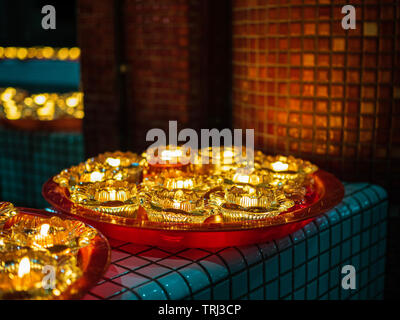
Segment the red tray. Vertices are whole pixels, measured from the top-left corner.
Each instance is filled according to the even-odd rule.
[[[101,214],[73,203],[69,200],[67,188],[60,187],[52,178],[45,183],[42,190],[43,196],[53,207],[62,212],[94,226],[108,237],[124,241],[147,245],[152,245],[160,247],[201,247],[205,248],[234,246],[260,243],[283,237],[301,228],[312,221],[315,217],[332,208],[340,202],[344,195],[344,188],[341,182],[331,174],[319,169],[314,175],[316,193],[306,206],[298,207],[277,216],[257,221],[248,221],[231,223],[201,224],[165,223],[153,222],[141,219],[125,218]]]
[[[83,270],[83,275],[75,282],[70,285],[67,290],[63,292],[60,296],[53,298],[57,300],[76,299],[80,299],[88,292],[90,288],[96,285],[108,268],[110,263],[110,247],[107,239],[99,231],[89,245],[79,250],[79,261],[80,265]],[[53,215],[63,219],[72,219],[61,214],[55,214],[42,210],[27,208],[16,208],[20,211],[18,214],[6,222],[6,226],[10,226],[21,218],[28,218],[35,216],[46,218],[51,218]]]

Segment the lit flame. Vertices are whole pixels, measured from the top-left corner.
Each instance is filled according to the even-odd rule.
[[[280,162],[282,161],[278,161],[271,164],[273,170],[278,172],[281,171],[286,171],[288,168],[290,166],[286,163]]]
[[[103,177],[104,177],[104,173],[101,173],[97,171],[95,171],[91,173],[90,177],[90,181],[93,182],[97,182],[102,181]]]
[[[40,231],[40,235],[44,237],[48,235],[48,233],[50,226],[49,224],[44,224],[42,225],[41,226]]]
[[[120,164],[120,159],[116,158],[110,158],[112,157],[108,158],[107,157],[106,161],[110,166],[114,167],[118,167]]]
[[[182,150],[176,149],[174,150],[163,150],[161,153],[161,159],[165,161],[170,160],[175,157],[175,158],[180,157],[183,155]]]
[[[249,175],[237,174],[236,173],[233,177],[233,181],[235,182],[244,183],[249,183],[250,178]]]
[[[30,273],[30,262],[28,257],[23,257],[25,258],[22,258],[19,264],[18,273],[18,277],[22,277],[26,274]]]

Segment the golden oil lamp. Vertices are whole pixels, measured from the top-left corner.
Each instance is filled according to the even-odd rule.
[[[224,184],[222,189],[210,193],[210,202],[220,207],[224,221],[231,221],[258,220],[275,216],[285,211],[293,206],[294,202],[286,197],[284,193],[280,190],[271,186],[263,184],[253,185],[246,183],[235,183],[229,182]]]
[[[212,147],[204,148],[200,149],[194,159],[194,163],[192,166],[194,172],[200,174],[220,174],[232,170],[236,169],[245,165],[245,159],[246,149],[233,146],[231,147]]]
[[[135,217],[139,206],[138,191],[136,184],[130,183],[127,181],[120,181],[108,180],[104,182],[98,182],[85,185],[78,185],[70,188],[70,199],[74,202],[82,206],[101,213],[127,217]]]
[[[24,247],[29,247],[38,250],[44,250],[50,253],[58,256],[76,252],[81,248],[87,246],[97,233],[94,229],[86,227],[81,221],[65,220],[55,217],[48,219],[37,217],[26,219],[24,215],[23,215],[15,219],[15,221],[7,231],[8,231],[13,242],[19,246]]]
[[[9,216],[0,229],[0,299],[47,299],[59,296],[74,282],[82,276],[83,272],[79,265],[78,258],[79,249],[86,247],[97,234],[96,230],[86,226],[82,222],[73,220],[63,220],[58,217],[44,218],[44,217],[21,214],[12,204],[0,202],[2,216]],[[52,280],[49,287],[46,275],[48,271],[52,273]]]
[[[174,145],[168,145],[166,146],[150,147],[141,155],[147,159],[148,170],[146,174],[151,175],[156,175],[164,171],[175,171],[188,172],[191,158],[192,157],[191,153],[192,151],[183,147]]]
[[[38,251],[28,248],[22,248],[11,242],[11,244],[6,240],[2,239],[0,243],[0,299],[47,299],[58,296],[63,292],[74,282],[82,276],[82,271],[78,266],[77,258],[71,254],[58,259],[54,256],[44,251]],[[54,279],[48,283],[46,277],[46,270],[53,272]]]
[[[6,222],[6,221],[13,217],[19,213],[17,211],[11,203],[7,202],[0,202],[0,231]]]

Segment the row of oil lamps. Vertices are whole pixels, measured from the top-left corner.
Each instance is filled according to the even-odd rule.
[[[80,57],[80,48],[76,47],[68,48],[36,47],[0,47],[0,59],[15,59],[24,60],[28,59],[63,60],[78,60]]]
[[[10,120],[28,119],[41,120],[50,120],[70,118],[82,119],[84,117],[83,98],[83,92],[78,92],[66,93],[62,94],[52,93],[29,94],[24,90],[9,87],[7,88],[0,88],[0,118],[4,118]]]
[[[158,162],[153,161],[154,153],[135,154],[118,152],[102,154],[63,171],[54,178],[55,182],[68,189],[70,200],[79,205],[102,214],[131,218],[138,218],[139,207],[146,211],[146,219],[157,222],[196,223],[203,223],[211,221],[230,222],[253,220],[258,220],[277,215],[303,201],[307,192],[313,186],[311,173],[317,170],[316,166],[307,161],[285,156],[268,156],[259,151],[255,153],[253,165],[249,171],[246,157],[237,155],[246,153],[244,149],[234,147],[224,148],[207,148],[199,150],[194,156],[188,154],[180,146],[167,146],[158,156]],[[187,161],[186,157],[192,157],[193,161]]]

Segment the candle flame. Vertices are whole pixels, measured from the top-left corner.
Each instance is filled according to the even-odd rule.
[[[106,161],[109,165],[113,167],[117,167],[119,166],[121,161],[119,161],[121,160],[117,158],[113,158],[109,157],[111,158],[107,158]]]
[[[47,236],[48,234],[48,233],[50,226],[49,224],[45,224],[41,225],[40,231],[40,235],[43,236]]]
[[[288,169],[289,165],[286,163],[280,162],[282,161],[278,161],[271,164],[271,165],[274,171],[278,171],[276,172],[282,171],[286,171]]]
[[[237,174],[236,173],[233,177],[233,181],[235,182],[244,183],[249,183],[250,178],[249,175]]]
[[[28,257],[23,257],[25,258],[22,258],[19,264],[18,273],[18,277],[22,277],[26,274],[30,273],[30,262]]]
[[[91,173],[90,177],[90,181],[93,182],[97,182],[102,181],[103,177],[104,177],[104,173],[101,173],[97,171],[95,171]]]
[[[183,155],[182,150],[176,149],[174,150],[163,150],[161,153],[161,159],[164,160],[170,160],[175,157],[175,158],[180,157]]]

